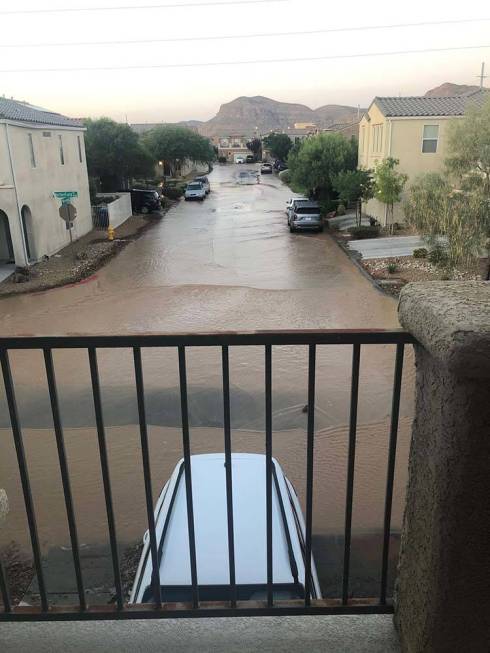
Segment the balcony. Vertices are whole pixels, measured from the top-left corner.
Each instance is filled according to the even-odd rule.
[[[474,556],[478,557],[478,574],[489,568],[481,553],[489,515],[476,508],[469,518],[467,508],[475,497],[483,497],[489,483],[484,453],[488,451],[488,381],[490,364],[488,283],[467,284],[428,284],[404,290],[400,306],[401,321],[408,331],[296,331],[243,333],[72,337],[68,336],[0,338],[0,360],[39,593],[39,605],[15,606],[10,598],[7,575],[0,566],[0,587],[3,605],[0,620],[9,622],[185,619],[197,617],[210,619],[207,625],[185,625],[187,646],[217,634],[212,625],[217,617],[267,617],[266,626],[253,626],[255,641],[270,642],[263,650],[274,650],[274,636],[279,643],[285,628],[291,628],[290,646],[302,631],[303,645],[317,633],[324,646],[338,635],[338,650],[350,650],[347,643],[363,636],[368,650],[398,650],[388,620],[393,612],[405,651],[480,651],[488,618],[486,593],[477,588],[462,606],[447,588],[450,583],[468,594],[475,573]],[[106,349],[130,352],[138,412],[142,478],[153,570],[159,568],[154,511],[155,502],[144,383],[143,352],[174,349],[178,362],[181,441],[183,453],[192,601],[181,603],[163,603],[158,582],[154,584],[151,603],[128,605],[121,578],[116,500],[113,494],[98,359]],[[264,600],[238,600],[236,595],[232,457],[233,448],[230,394],[230,353],[237,347],[260,349],[263,360],[264,433],[266,502],[267,593]],[[301,599],[279,600],[274,597],[272,521],[273,454],[276,444],[273,422],[273,357],[274,347],[306,347],[308,357],[304,485],[304,595]],[[201,600],[194,528],[188,384],[188,350],[202,347],[219,352],[222,389],[222,450],[226,459],[227,557],[223,561],[229,572],[229,601]],[[91,604],[85,590],[79,535],[83,515],[75,515],[70,476],[77,471],[67,460],[53,352],[76,350],[88,359],[107,527],[115,592],[113,603]],[[312,590],[312,562],[315,505],[321,499],[314,492],[315,468],[322,463],[316,457],[316,371],[318,351],[333,346],[343,346],[351,361],[348,444],[344,514],[342,574],[338,595],[315,599]],[[22,413],[18,406],[10,359],[13,351],[41,351],[64,496],[64,515],[53,515],[53,519],[67,521],[78,599],[75,605],[51,605],[45,574],[29,466],[23,442]],[[353,594],[351,582],[352,524],[356,458],[360,360],[365,349],[379,344],[393,349],[394,360],[388,447],[384,478],[385,488],[378,591],[371,596]],[[394,569],[390,570],[391,522],[404,352],[414,346],[417,359],[416,412],[410,458],[410,474],[395,601],[391,593]],[[444,648],[457,609],[478,625],[470,635],[459,630],[451,635],[461,648]],[[171,638],[183,629],[171,621],[154,629],[139,622],[138,631],[150,639],[160,632]],[[238,633],[249,632],[241,619],[223,627],[223,651]],[[426,528],[440,513],[457,529],[457,546],[440,538],[449,536],[448,525]],[[470,518],[474,542],[466,543],[465,522]],[[98,624],[96,628],[105,638],[116,626]],[[125,626],[118,626],[116,638],[129,633]],[[468,309],[462,318],[460,306],[463,300]],[[368,648],[370,632],[375,646],[385,648]],[[33,624],[21,633],[36,632]],[[458,553],[459,561],[445,555]],[[449,486],[456,483],[459,495]],[[431,551],[439,552],[436,561]],[[333,620],[320,619],[329,614]]]

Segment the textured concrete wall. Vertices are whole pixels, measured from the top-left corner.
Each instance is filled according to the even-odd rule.
[[[416,348],[416,417],[414,422],[409,465],[409,478],[396,591],[396,623],[404,651],[412,653],[459,653],[464,651],[487,653],[490,649],[490,296],[490,284],[485,282],[465,283],[410,284],[400,298],[400,322],[422,342]]]

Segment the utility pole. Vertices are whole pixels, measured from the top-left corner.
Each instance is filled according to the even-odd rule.
[[[487,77],[484,73],[485,67],[485,62],[482,62],[481,67],[481,72],[479,76],[478,76],[480,80],[480,89],[484,89],[483,88],[484,79]]]

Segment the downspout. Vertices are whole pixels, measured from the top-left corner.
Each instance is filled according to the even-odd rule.
[[[388,157],[391,157],[392,151],[392,127],[393,121],[390,119],[388,119],[389,126],[388,145]],[[385,205],[385,226],[389,226],[387,224],[388,211],[388,207],[389,206]],[[393,219],[393,214],[392,217]]]
[[[28,267],[29,263],[24,235],[24,230],[22,220],[22,215],[19,200],[15,173],[12,156],[12,152],[9,133],[8,127],[8,123],[5,123],[5,127],[7,146],[8,151],[11,174],[14,187],[14,191],[15,195],[18,214],[22,246],[25,262],[25,266]]]

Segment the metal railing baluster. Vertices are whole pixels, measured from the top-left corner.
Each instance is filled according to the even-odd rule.
[[[116,592],[116,598],[118,610],[124,610],[124,600],[122,588],[115,520],[111,487],[105,431],[100,390],[100,384],[98,370],[97,357],[95,348],[89,348],[88,352],[96,422],[100,461],[103,484],[110,543],[115,586]]]
[[[345,519],[344,542],[343,578],[342,587],[342,604],[347,606],[348,598],[351,543],[351,535],[353,500],[354,478],[357,425],[358,399],[359,380],[360,348],[360,344],[354,344],[353,348],[352,367],[349,436],[348,463],[346,491],[346,502]]]
[[[62,427],[53,358],[51,349],[44,349],[43,351],[53,422],[58,455],[69,531],[77,588],[81,610],[83,611],[87,608],[84,588],[80,556],[80,551],[77,530],[72,494]]]
[[[6,573],[1,559],[0,560],[0,592],[4,608],[3,612],[7,613],[12,611],[12,606],[11,601],[7,579]]]
[[[404,343],[396,345],[396,352],[393,388],[391,417],[388,460],[385,501],[384,518],[383,550],[382,555],[381,587],[380,596],[380,603],[384,605],[386,603],[387,583],[389,551],[393,490],[395,466],[398,429],[401,388],[403,367],[404,351]]]
[[[158,549],[156,536],[151,474],[146,414],[141,349],[138,347],[133,347],[133,354],[137,400],[140,431],[141,450],[144,480],[146,505],[152,563],[152,581],[154,602],[156,607],[160,608],[162,604],[161,597],[160,576],[158,554]]]
[[[195,609],[199,607],[199,597],[197,575],[197,569],[193,505],[191,467],[191,459],[188,408],[186,364],[186,352],[184,346],[179,346],[178,348],[181,406],[185,478],[187,515],[191,575],[192,593],[192,602]]]
[[[314,445],[314,422],[315,400],[316,353],[316,345],[309,345],[308,368],[308,411],[307,434],[307,455],[306,498],[306,516],[305,557],[305,607],[311,606],[311,595],[312,577],[311,570],[312,548],[312,528],[313,506],[313,487]]]
[[[22,435],[19,419],[12,376],[8,354],[7,350],[3,349],[0,352],[0,357],[5,389],[6,396],[17,459],[30,536],[33,553],[34,563],[39,589],[42,611],[47,612],[49,608],[45,581],[42,566],[41,552],[34,507],[30,482]]]
[[[222,346],[222,353],[223,395],[224,419],[224,435],[225,457],[226,490],[227,512],[227,523],[230,585],[230,595],[231,607],[236,607],[237,601],[237,594],[235,568],[235,554],[234,531],[233,508],[233,496],[231,439],[230,398],[229,361],[229,351],[227,346]]]
[[[266,537],[267,581],[267,602],[268,606],[273,606],[273,543],[272,520],[272,350],[271,345],[265,345],[265,415],[266,425],[265,441],[266,463]]]

